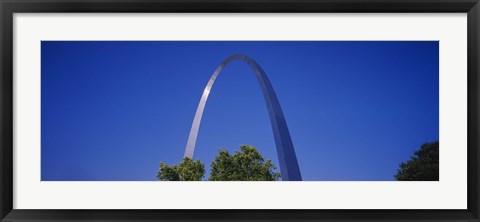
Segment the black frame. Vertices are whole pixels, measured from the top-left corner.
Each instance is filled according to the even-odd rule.
[[[1,22],[0,30],[1,34],[0,48],[2,52],[0,61],[1,83],[0,184],[0,221],[209,221],[213,220],[262,221],[287,221],[310,220],[341,221],[451,221],[480,221],[479,146],[479,120],[480,96],[479,43],[480,7],[479,0],[316,0],[167,0],[58,0],[0,0]],[[12,82],[13,78],[13,14],[22,12],[35,13],[98,13],[137,12],[141,13],[164,12],[225,12],[234,13],[257,12],[275,13],[282,12],[314,12],[337,13],[345,12],[364,13],[370,12],[393,13],[409,13],[417,12],[440,13],[463,12],[468,14],[468,134],[468,210],[20,210],[12,209],[13,197],[13,162],[12,158],[13,138]]]

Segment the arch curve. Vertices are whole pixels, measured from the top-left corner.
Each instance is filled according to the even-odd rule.
[[[273,132],[275,141],[282,179],[286,181],[298,181],[302,180],[294,148],[286,122],[284,115],[275,92],[266,74],[260,66],[252,59],[244,55],[237,54],[229,57],[218,66],[212,75],[205,88],[196,111],[195,115],[189,135],[184,155],[184,157],[193,158],[194,151],[200,124],[205,106],[211,89],[215,81],[219,74],[227,64],[235,60],[239,60],[248,64],[256,76],[262,90],[267,107]]]

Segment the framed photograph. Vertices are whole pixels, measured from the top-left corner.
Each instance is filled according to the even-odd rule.
[[[22,1],[1,0],[1,121],[0,220],[5,221],[207,221],[215,220],[270,221],[479,221],[479,74],[479,0],[373,1],[342,0],[338,1],[224,1],[110,0],[76,1],[54,0]]]

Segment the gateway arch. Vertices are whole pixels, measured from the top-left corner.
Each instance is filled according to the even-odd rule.
[[[255,74],[260,85],[265,99],[270,119],[275,141],[282,179],[285,181],[301,181],[302,179],[294,148],[286,122],[284,115],[274,90],[266,74],[260,66],[252,59],[244,55],[233,55],[222,62],[216,69],[207,84],[205,88],[196,111],[188,139],[184,156],[193,159],[194,151],[200,124],[206,103],[211,89],[216,79],[219,74],[227,64],[235,60],[239,60],[248,64]]]

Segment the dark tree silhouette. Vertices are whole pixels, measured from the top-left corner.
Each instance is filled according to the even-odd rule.
[[[406,162],[402,162],[400,165],[396,175],[395,174],[395,179],[401,181],[439,181],[439,141],[430,143],[426,143],[421,146],[420,150],[414,152],[414,154],[411,159]]]

